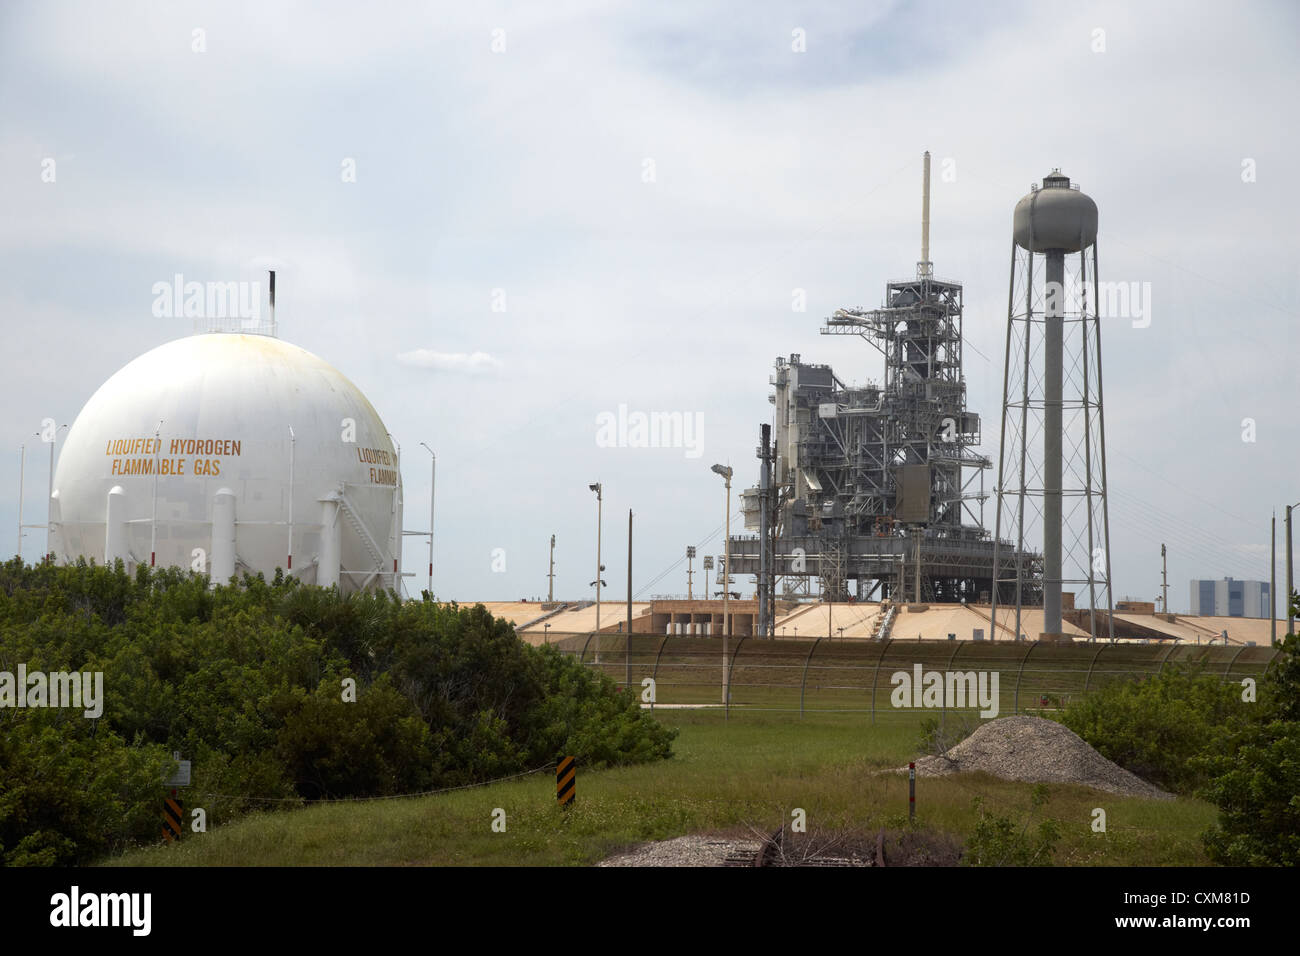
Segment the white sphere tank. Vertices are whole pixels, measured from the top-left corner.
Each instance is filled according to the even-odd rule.
[[[279,567],[310,584],[337,584],[344,593],[364,587],[400,587],[401,476],[395,447],[380,417],[364,395],[337,369],[301,348],[266,335],[219,333],[199,334],[162,345],[133,360],[100,387],[75,419],[59,455],[51,504],[54,559],[67,564],[81,556],[102,563],[121,557],[131,569],[139,564],[202,569],[222,584],[232,574],[263,573],[269,581]]]

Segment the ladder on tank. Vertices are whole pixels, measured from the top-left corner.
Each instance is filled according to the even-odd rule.
[[[346,494],[341,494],[339,498],[340,506],[339,510],[346,518],[349,524],[362,544],[374,567],[361,583],[358,588],[364,589],[377,577],[386,573],[384,554],[375,541],[356,511]]]

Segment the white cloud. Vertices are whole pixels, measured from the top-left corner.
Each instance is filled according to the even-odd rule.
[[[397,359],[403,365],[444,371],[474,374],[486,373],[501,367],[501,363],[489,354],[481,352],[465,353],[448,353],[422,349],[398,353]]]

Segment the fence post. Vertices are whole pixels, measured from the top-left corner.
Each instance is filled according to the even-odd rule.
[[[731,696],[731,690],[732,684],[731,679],[734,668],[734,663],[740,649],[744,642],[750,635],[744,635],[737,644],[731,655],[730,661],[727,666],[726,680],[727,694],[727,698],[724,705],[725,709],[725,719],[729,718],[729,708]]]
[[[877,660],[873,677],[873,682],[871,700],[871,722],[873,726],[875,722],[876,702],[876,693],[878,681],[879,668],[885,654],[889,645],[893,641],[892,637],[886,639],[880,655]]]
[[[581,664],[585,656],[586,650],[594,635],[594,632],[589,634],[587,640],[584,644],[579,656],[579,661]]]
[[[1237,652],[1229,661],[1224,673],[1224,677],[1226,680],[1235,661],[1246,648],[1244,644],[1239,648]]]
[[[653,712],[655,703],[657,699],[657,673],[660,661],[665,647],[672,635],[665,635],[656,656],[654,665],[651,677],[655,691],[651,704],[651,711]]]
[[[946,716],[947,704],[946,693],[948,684],[945,679],[942,702],[943,706],[941,713],[941,730],[946,732]],[[956,658],[965,642],[956,642],[956,646],[947,666],[946,671],[951,672]]]
[[[1018,702],[1020,689],[1023,673],[1025,663],[1036,647],[1041,642],[1036,640],[1031,644],[1024,657],[1022,658],[1018,672],[1017,682],[1014,699],[1014,713],[1019,714]]]
[[[819,643],[824,638],[818,637],[814,642],[805,661],[801,683],[800,706],[800,717],[803,718],[804,714],[804,700],[806,688],[806,679],[808,668],[814,652]]]
[[[1084,696],[1086,696],[1090,685],[1090,681],[1096,661],[1108,645],[1103,643],[1095,653],[1089,667],[1085,681]]]
[[[1280,655],[1279,651],[1275,646],[1272,651],[1272,654],[1267,663],[1261,676],[1261,679],[1267,677],[1268,672]]]

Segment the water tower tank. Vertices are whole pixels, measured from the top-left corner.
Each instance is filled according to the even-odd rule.
[[[1052,173],[1044,178],[1042,187],[1032,191],[1018,202],[1013,212],[1013,234],[1015,242],[1022,248],[1040,253],[1050,250],[1076,252],[1093,244],[1097,238],[1098,220],[1098,207],[1091,198],[1071,186],[1069,178],[1054,169]]]
[[[397,452],[381,418],[360,390],[333,366],[301,348],[266,335],[217,332],[172,341],[138,357],[107,380],[88,401],[70,429],[58,461],[51,504],[52,549],[58,562],[86,559],[190,568],[198,563],[218,581],[246,571],[271,576],[281,567],[308,583],[337,584],[345,591],[374,586],[398,586],[402,486]]]

